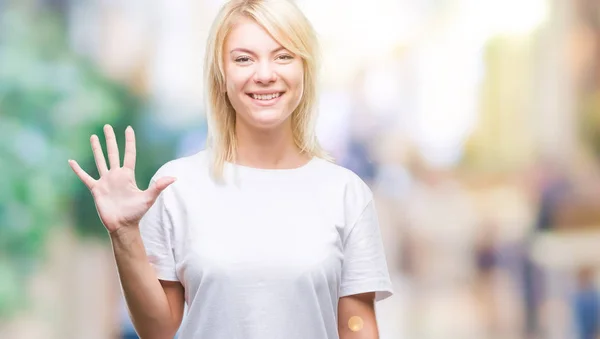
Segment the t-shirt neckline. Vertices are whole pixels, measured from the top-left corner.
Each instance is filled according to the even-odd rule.
[[[318,157],[312,156],[308,161],[301,165],[297,167],[291,168],[265,168],[253,167],[245,165],[242,165],[230,162],[225,162],[226,167],[227,167],[248,173],[265,174],[280,174],[282,175],[287,174],[291,174],[301,172],[306,170],[309,168],[317,161]]]

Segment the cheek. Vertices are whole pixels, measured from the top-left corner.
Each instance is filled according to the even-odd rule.
[[[246,83],[249,79],[248,70],[238,68],[234,67],[225,67],[225,82],[226,80],[225,88],[229,96],[235,96],[239,95],[244,88]]]
[[[304,84],[304,74],[302,64],[290,69],[286,73],[286,78],[288,82],[288,85],[294,88],[298,95],[302,95]]]
[[[236,111],[243,110],[244,105],[243,101],[243,97],[240,96],[243,95],[242,88],[235,78],[228,77],[226,80],[225,89],[226,93],[225,93],[228,98],[230,103]]]
[[[238,91],[240,88],[240,81],[237,77],[233,76],[229,75],[231,76],[226,77],[226,89],[229,95],[235,95]]]
[[[295,75],[296,82],[299,87],[303,87],[304,79],[304,68],[302,64],[300,63],[296,66]]]
[[[302,73],[298,78],[294,79],[297,81],[295,83],[297,96],[297,100],[300,101],[300,100],[303,96],[304,92],[304,78]]]
[[[231,100],[231,97],[236,95],[238,91],[237,92],[237,87],[235,83],[235,82],[230,79],[227,79],[226,86],[226,91]]]

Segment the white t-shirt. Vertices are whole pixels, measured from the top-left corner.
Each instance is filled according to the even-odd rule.
[[[366,292],[376,292],[377,302],[393,294],[371,191],[361,179],[349,170],[319,158],[314,158],[304,166],[294,169],[257,169],[227,163],[225,169],[226,184],[214,183],[208,174],[208,151],[202,151],[194,155],[171,161],[160,168],[152,180],[172,175],[178,180],[165,190],[141,221],[140,228],[149,259],[161,280],[180,281],[184,287],[188,311],[179,333],[181,339],[331,339],[338,338],[337,306],[339,297]]]

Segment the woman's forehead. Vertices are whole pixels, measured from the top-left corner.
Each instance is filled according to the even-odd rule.
[[[253,20],[248,18],[242,17],[244,18],[238,18],[232,25],[230,32],[226,38],[225,45],[228,53],[235,49],[256,52],[272,52],[282,48],[283,46],[273,37],[269,33],[266,29]]]

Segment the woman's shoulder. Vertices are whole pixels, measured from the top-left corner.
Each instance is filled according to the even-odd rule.
[[[362,195],[368,198],[371,198],[372,193],[370,188],[362,178],[353,171],[332,161],[324,159],[318,158],[317,163],[318,172],[321,178],[327,182],[343,188],[347,192],[354,194]]]
[[[208,158],[206,149],[196,153],[179,157],[171,160],[162,165],[156,172],[153,179],[156,179],[167,176],[172,176],[178,178],[185,177],[189,175],[193,175],[196,176],[201,173],[207,172],[208,166]]]

